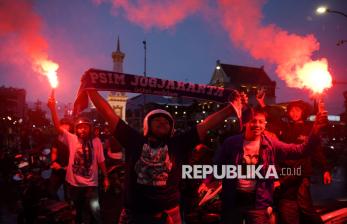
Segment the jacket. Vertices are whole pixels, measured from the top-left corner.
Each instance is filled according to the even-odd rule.
[[[288,144],[280,141],[273,137],[263,134],[261,137],[259,153],[259,165],[263,165],[263,170],[262,168],[261,173],[264,177],[269,165],[277,165],[279,160],[290,159],[298,159],[309,155],[320,143],[319,136],[311,135],[305,143],[301,144]],[[227,138],[215,155],[214,162],[217,165],[241,165],[243,157],[243,149],[244,135],[238,135]],[[272,206],[273,198],[273,184],[276,178],[272,178],[266,179],[257,179],[256,185],[255,208],[258,209],[263,209]],[[237,179],[223,179],[222,184],[222,190],[221,197],[223,209],[232,209],[236,207],[235,201],[237,190],[236,191]]]

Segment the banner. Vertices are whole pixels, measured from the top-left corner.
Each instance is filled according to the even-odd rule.
[[[88,107],[88,97],[85,90],[92,89],[104,91],[128,92],[177,97],[186,97],[202,99],[224,103],[232,101],[238,93],[237,91],[231,89],[227,89],[219,87],[202,84],[197,84],[186,82],[162,79],[151,77],[146,77],[137,75],[127,74],[109,71],[94,69],[90,69],[82,76],[81,85],[74,106],[74,114],[77,114]]]

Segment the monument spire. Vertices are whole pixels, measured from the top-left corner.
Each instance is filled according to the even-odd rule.
[[[125,120],[126,116],[126,107],[127,97],[126,93],[122,92],[112,92],[114,91],[110,92],[109,91],[108,102],[113,109],[116,114],[124,120]],[[120,39],[118,35],[117,38],[116,49],[117,50],[112,52],[113,67],[113,71],[116,72],[123,73],[123,62],[125,57],[125,53],[123,53],[120,49]]]
[[[125,55],[120,49],[120,42],[119,37],[118,35],[117,42],[117,50],[112,52],[113,66],[113,71],[122,73],[123,71],[123,61],[125,57]]]
[[[117,52],[120,52],[120,46],[119,35],[117,38]]]

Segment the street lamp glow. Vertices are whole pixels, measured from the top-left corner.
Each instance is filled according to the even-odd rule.
[[[321,6],[317,8],[316,11],[318,14],[323,14],[327,12],[327,7],[323,6]]]
[[[220,70],[221,67],[218,65],[216,67],[217,70]]]

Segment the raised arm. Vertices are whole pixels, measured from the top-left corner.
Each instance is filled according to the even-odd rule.
[[[240,97],[235,97],[237,98],[228,105],[222,109],[210,115],[202,122],[197,125],[197,130],[200,140],[204,140],[206,136],[208,131],[217,127],[224,122],[225,119],[235,113],[235,111],[240,120],[242,107],[242,102]]]
[[[265,97],[266,93],[265,89],[261,88],[262,89],[258,89],[256,97],[256,99],[258,103],[261,108],[265,108],[267,106],[265,102]]]
[[[306,142],[302,144],[287,144],[282,142],[278,140],[274,140],[273,143],[274,147],[281,158],[282,159],[298,159],[313,152],[315,148],[317,148],[320,144],[320,133],[322,129],[326,126],[328,122],[327,117],[327,112],[325,111],[317,114],[315,123],[314,124],[307,142]]]
[[[117,115],[116,114],[111,107],[99,93],[95,90],[89,90],[87,91],[90,98],[98,111],[103,117],[106,121],[107,120],[112,131],[114,131],[118,124],[121,118]]]
[[[56,108],[56,101],[54,96],[51,96],[48,100],[48,104],[47,102],[48,107],[50,110],[52,118],[53,124],[55,128],[59,133],[60,134],[65,130],[61,129],[59,119]]]

